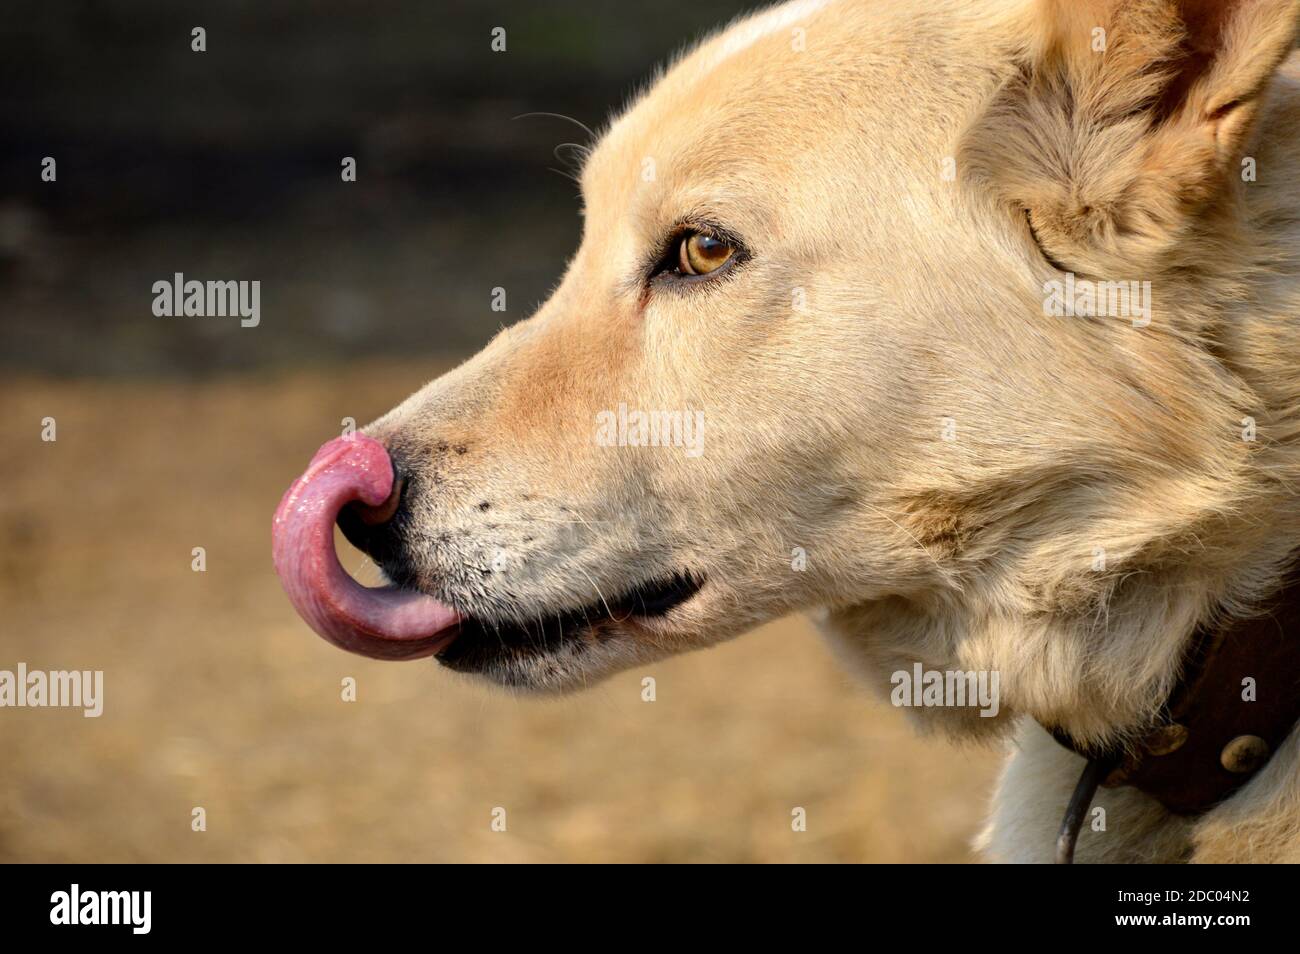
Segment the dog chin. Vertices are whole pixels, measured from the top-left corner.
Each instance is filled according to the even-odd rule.
[[[630,634],[603,633],[597,641],[589,635],[573,635],[546,647],[509,647],[484,643],[454,653],[455,643],[445,652],[436,657],[442,666],[477,682],[483,682],[522,693],[544,695],[561,695],[588,688],[640,662],[649,662],[649,654],[630,649],[633,638]]]

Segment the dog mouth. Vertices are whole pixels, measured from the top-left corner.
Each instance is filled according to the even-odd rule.
[[[438,662],[461,673],[481,671],[501,661],[504,656],[519,659],[531,656],[544,656],[584,641],[599,642],[612,636],[622,624],[663,617],[695,596],[703,586],[703,581],[695,575],[679,572],[639,585],[613,600],[600,600],[586,606],[538,616],[527,622],[496,622],[469,616],[459,622],[457,638],[437,654]]]
[[[515,657],[552,652],[568,642],[607,638],[622,624],[664,616],[693,597],[704,583],[697,576],[681,571],[640,584],[611,600],[601,599],[589,605],[539,614],[528,622],[481,619],[463,613],[425,593],[403,586],[364,588],[342,568],[333,545],[334,527],[344,509],[354,504],[380,516],[394,497],[395,474],[388,453],[379,442],[360,434],[327,442],[316,454],[305,473],[284,494],[273,521],[274,565],[292,605],[317,633],[340,648],[376,659],[411,659],[434,655],[454,670],[471,671],[487,667],[504,653]]]

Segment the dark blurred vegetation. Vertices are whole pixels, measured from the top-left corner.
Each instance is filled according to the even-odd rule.
[[[575,151],[558,145],[589,142],[578,125],[548,116],[513,117],[537,111],[565,114],[596,129],[666,60],[694,38],[755,3],[658,0],[652,4],[535,0],[375,3],[312,0],[196,4],[159,0],[115,3],[5,0],[0,20],[0,355],[4,367],[69,374],[194,373],[347,360],[363,355],[462,354],[478,348],[499,326],[527,315],[553,286],[579,237],[575,184],[556,170],[572,169]],[[179,271],[194,279],[261,280],[261,326],[243,330],[232,320],[154,318],[151,285]],[[507,288],[509,309],[504,315],[488,308],[493,286]],[[340,160],[357,157],[358,182],[341,182]],[[190,30],[199,25],[207,30],[207,52],[192,52]],[[39,179],[43,156],[57,159],[57,183]],[[491,30],[507,30],[507,52],[491,51]]]

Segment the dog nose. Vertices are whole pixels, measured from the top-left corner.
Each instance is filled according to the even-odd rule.
[[[336,521],[347,540],[356,548],[367,554],[392,577],[402,576],[406,565],[402,551],[402,531],[406,523],[404,506],[408,482],[396,459],[390,456],[394,475],[392,488],[388,498],[378,505],[371,506],[356,500],[341,509]]]

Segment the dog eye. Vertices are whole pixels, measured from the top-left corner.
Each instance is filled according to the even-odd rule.
[[[715,237],[700,232],[691,232],[682,237],[678,249],[677,269],[684,275],[701,276],[714,272],[725,264],[735,252],[735,247]]]

